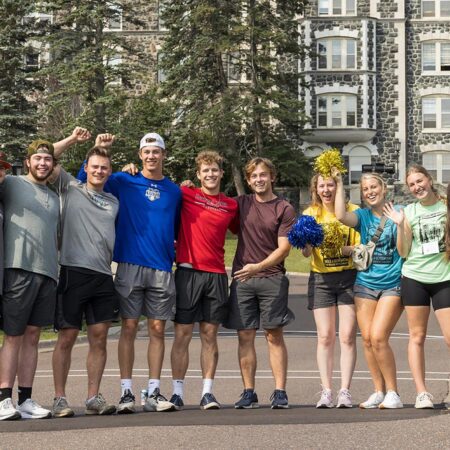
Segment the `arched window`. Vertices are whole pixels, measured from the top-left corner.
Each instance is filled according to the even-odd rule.
[[[341,69],[356,69],[356,40],[347,38],[329,38],[317,40],[317,68],[322,70]]]
[[[318,96],[317,117],[317,126],[325,128],[337,128],[356,127],[357,103],[357,99],[356,95],[346,94],[327,94]]]
[[[371,164],[371,154],[370,150],[365,147],[361,146],[356,146],[349,151],[349,176],[350,184],[356,184],[359,182],[362,172],[362,164]]]
[[[435,181],[446,184],[450,182],[450,152],[446,151],[438,151],[434,152],[427,152],[423,154],[423,165],[429,172]]]

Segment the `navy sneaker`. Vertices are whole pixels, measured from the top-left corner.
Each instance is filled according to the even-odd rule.
[[[173,394],[169,401],[169,402],[173,404],[175,410],[179,411],[179,410],[183,409],[184,405],[183,399],[177,394]]]
[[[200,404],[200,408],[204,410],[213,409],[220,409],[220,404],[212,393],[205,393],[202,398]]]
[[[257,408],[259,407],[258,402],[258,398],[256,392],[255,393],[253,389],[244,389],[243,393],[241,395],[241,399],[237,402],[235,404],[235,409],[248,409]]]
[[[270,398],[271,402],[271,408],[274,409],[287,409],[289,408],[288,399],[286,392],[287,391],[276,389],[272,394]]]

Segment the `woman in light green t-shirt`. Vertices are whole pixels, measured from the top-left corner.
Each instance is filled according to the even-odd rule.
[[[409,331],[408,357],[417,392],[415,408],[433,408],[432,395],[427,391],[425,383],[425,368],[424,347],[431,302],[448,347],[450,348],[450,265],[446,253],[446,233],[448,209],[434,188],[431,176],[424,167],[414,164],[407,170],[406,181],[409,191],[419,200],[400,211],[395,211],[392,207],[388,215],[397,225],[397,246],[399,254],[406,259],[402,269],[402,282],[401,286],[402,300],[407,316]]]

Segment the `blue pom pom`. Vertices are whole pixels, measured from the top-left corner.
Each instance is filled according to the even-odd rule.
[[[320,246],[323,241],[324,237],[322,226],[317,223],[313,216],[306,215],[301,215],[291,228],[288,234],[288,239],[291,245],[296,248],[303,249],[309,244],[314,247]]]

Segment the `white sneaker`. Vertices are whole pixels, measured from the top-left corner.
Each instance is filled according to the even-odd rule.
[[[17,409],[23,418],[37,419],[50,418],[51,416],[51,411],[41,407],[38,403],[31,399],[28,399],[21,404],[17,406]]]
[[[415,404],[415,408],[420,409],[434,409],[433,398],[433,397],[430,393],[426,392],[422,392],[417,395]]]
[[[380,391],[377,391],[370,395],[370,397],[366,401],[359,404],[359,407],[363,409],[371,409],[378,408],[385,398],[385,397],[384,393]]]
[[[379,406],[380,409],[398,409],[403,408],[403,404],[399,396],[396,391],[390,390],[386,393],[386,395],[383,401]]]
[[[349,390],[344,388],[338,392],[337,401],[337,408],[352,408],[352,398]]]
[[[0,420],[14,420],[22,418],[20,413],[14,406],[11,398],[6,398],[6,399],[0,402]]]
[[[334,406],[332,399],[332,392],[330,389],[322,388],[320,400],[316,403],[316,408],[333,408]]]

